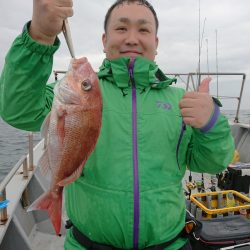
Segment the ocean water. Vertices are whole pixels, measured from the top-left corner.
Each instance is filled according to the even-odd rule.
[[[28,132],[16,129],[7,124],[0,118],[0,183],[9,172],[14,166],[21,156],[28,153]],[[250,110],[241,110],[239,117],[239,121],[249,124],[250,120]],[[232,110],[221,111],[227,116],[229,120],[234,121],[236,111]],[[41,138],[39,133],[34,133],[34,145],[38,143]]]
[[[24,131],[14,128],[3,121],[0,116],[0,182],[9,172],[15,165],[17,162],[23,155],[28,153],[28,138],[29,132]],[[41,138],[39,133],[34,133],[34,145],[39,142]]]

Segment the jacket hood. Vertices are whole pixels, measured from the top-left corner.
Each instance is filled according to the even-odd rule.
[[[134,74],[134,79],[136,84],[136,88],[140,89],[144,89],[148,87],[159,89],[168,87],[170,85],[174,82],[176,83],[177,79],[175,78],[168,78],[158,67],[155,62],[154,62],[142,57],[137,57],[135,60],[133,72]],[[128,69],[130,60],[130,58],[126,57],[121,57],[121,58],[110,60],[105,58],[99,70],[98,75],[99,79],[105,79],[117,85],[118,87],[123,89],[131,86],[131,82]]]

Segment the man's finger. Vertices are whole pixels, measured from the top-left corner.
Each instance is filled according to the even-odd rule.
[[[194,127],[197,127],[193,124],[195,124],[195,118],[193,117],[183,117],[183,120],[186,125],[190,125]]]
[[[198,98],[197,92],[185,92],[185,93],[182,98],[183,99],[188,99],[186,98],[190,99],[194,99]]]
[[[195,112],[193,108],[185,108],[181,109],[181,114],[183,118],[188,118],[186,117],[195,118]]]
[[[206,77],[208,78],[203,79],[200,85],[199,84],[198,92],[209,93],[209,84],[212,79],[211,77]]]
[[[196,105],[196,100],[193,98],[184,98],[179,102],[179,106],[182,110],[182,108],[191,108],[196,106],[197,104]]]

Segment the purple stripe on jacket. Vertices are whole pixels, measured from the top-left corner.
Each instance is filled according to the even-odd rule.
[[[129,73],[132,84],[132,123],[133,143],[133,165],[134,185],[134,226],[133,245],[133,249],[138,249],[139,231],[139,186],[138,165],[138,158],[137,131],[137,105],[136,94],[136,90],[133,72],[135,60],[131,60],[129,64]]]
[[[200,129],[201,132],[205,133],[209,131],[215,124],[217,121],[220,114],[220,110],[218,105],[215,102],[214,104],[214,111],[210,119],[209,120],[206,125],[201,128]]]

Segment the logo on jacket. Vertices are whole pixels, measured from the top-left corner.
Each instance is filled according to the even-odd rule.
[[[157,101],[156,103],[158,108],[164,109],[167,110],[171,110],[172,109],[172,105],[171,104],[160,101]]]

